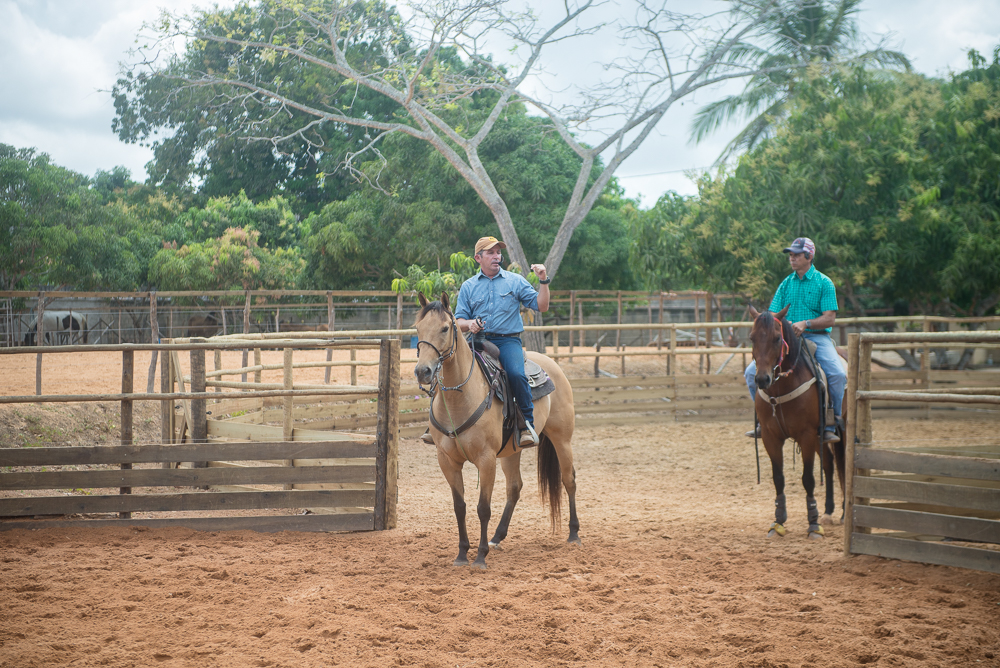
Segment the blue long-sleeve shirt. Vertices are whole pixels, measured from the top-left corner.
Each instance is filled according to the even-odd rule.
[[[485,330],[490,333],[501,334],[514,334],[522,332],[524,328],[519,309],[520,305],[536,310],[538,309],[537,292],[525,278],[517,274],[501,269],[492,279],[485,276],[481,271],[463,283],[459,292],[455,313],[457,318],[469,320],[480,318],[485,321]]]

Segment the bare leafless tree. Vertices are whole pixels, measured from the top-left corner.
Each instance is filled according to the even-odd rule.
[[[703,88],[764,73],[759,60],[776,14],[796,10],[795,0],[732,0],[718,3],[720,12],[700,14],[674,12],[669,1],[632,0],[628,6],[615,6],[615,21],[599,21],[596,0],[567,1],[547,25],[530,11],[516,12],[505,0],[441,0],[411,3],[399,13],[378,2],[266,0],[240,8],[238,20],[218,9],[185,16],[166,15],[149,28],[148,41],[126,73],[171,82],[173,96],[192,94],[201,104],[230,109],[230,117],[246,138],[269,141],[278,146],[294,137],[322,150],[315,128],[327,123],[365,127],[365,143],[343,156],[343,167],[378,187],[378,170],[362,162],[363,156],[378,156],[388,134],[402,133],[429,143],[465,178],[492,212],[513,260],[523,267],[529,266],[506,204],[479,157],[479,148],[511,103],[527,103],[552,120],[552,127],[580,157],[579,175],[560,227],[545,261],[551,277],[556,274],[573,234],[622,163],[635,152],[678,101]],[[536,89],[544,52],[556,43],[596,35],[618,40],[620,57],[593,66],[604,77],[588,86],[546,95],[528,93],[527,81]],[[325,73],[337,83],[338,95],[312,96],[288,82],[297,67]],[[344,91],[364,87],[399,106],[393,118],[379,118],[356,108]],[[228,54],[226,70],[198,69],[196,57],[163,57],[164,50],[179,43],[182,51],[214,45]],[[483,92],[493,95],[489,111],[454,120],[464,101]],[[500,44],[513,45],[508,53],[515,64],[496,62],[489,50]],[[470,68],[442,66],[442,52],[458,52]],[[594,179],[595,164],[604,166]]]

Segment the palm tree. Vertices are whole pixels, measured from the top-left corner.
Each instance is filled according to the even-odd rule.
[[[784,116],[800,70],[807,65],[821,65],[844,64],[843,56],[854,51],[861,41],[856,18],[862,0],[785,0],[787,11],[775,12],[773,22],[773,42],[765,47],[747,49],[733,56],[749,62],[763,71],[750,79],[742,92],[712,103],[698,111],[692,126],[694,143],[698,143],[731,119],[742,116],[751,120],[727,146],[718,159],[719,163],[741,150],[748,150],[768,136],[777,121]],[[911,69],[910,61],[900,52],[877,48],[850,57],[847,62],[863,66]]]

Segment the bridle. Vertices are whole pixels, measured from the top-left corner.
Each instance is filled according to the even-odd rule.
[[[432,382],[428,390],[418,383],[419,389],[432,398],[437,388],[447,391],[451,390],[462,391],[461,388],[470,381],[476,363],[474,358],[471,363],[469,373],[464,381],[458,385],[451,387],[444,385],[442,373],[443,363],[456,354],[458,342],[458,327],[454,315],[451,313],[450,328],[453,336],[450,350],[443,354],[433,343],[425,340],[417,340],[417,353],[419,358],[421,344],[426,345],[432,348],[437,355],[437,359],[432,369]]]
[[[772,371],[775,381],[785,378],[793,373],[798,361],[798,358],[801,353],[801,344],[797,353],[796,358],[786,371],[779,371],[790,349],[789,343],[785,340],[783,325],[781,320],[777,320],[781,334],[781,344],[778,362],[773,366]]]

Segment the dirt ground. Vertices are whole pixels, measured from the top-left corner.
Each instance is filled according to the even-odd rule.
[[[767,540],[774,493],[766,460],[762,461],[764,483],[756,485],[753,441],[742,436],[747,424],[719,422],[579,429],[574,439],[582,546],[566,545],[566,516],[555,535],[534,491],[535,457],[525,456],[525,490],[503,550],[490,553],[487,572],[453,567],[457,537],[450,493],[437,466],[434,449],[410,438],[401,443],[399,469],[399,528],[387,532],[356,534],[197,532],[184,529],[52,529],[0,532],[0,666],[22,668],[41,666],[481,666],[735,666],[745,668],[816,666],[1000,666],[1000,575],[842,554],[842,527],[831,527],[824,541],[807,541],[800,463],[786,446],[790,532],[784,539]],[[47,416],[26,405],[3,408],[0,418],[0,445],[18,447],[19,432],[28,440],[69,441],[114,432],[114,408],[83,407],[73,416],[54,406]],[[995,422],[876,421],[876,438],[925,443],[997,442]],[[119,368],[113,354],[104,365],[87,365],[86,382],[70,374],[67,386],[45,385],[45,391],[93,391],[96,383],[114,386]],[[22,369],[2,357],[3,394],[33,393],[34,359]],[[494,495],[492,529],[503,506],[502,488]],[[466,466],[466,490],[475,495],[476,471]],[[574,376],[592,368],[592,358],[571,366]],[[469,516],[470,534],[479,535],[474,509]],[[137,387],[146,368],[137,354]],[[39,424],[60,432],[37,434]]]

